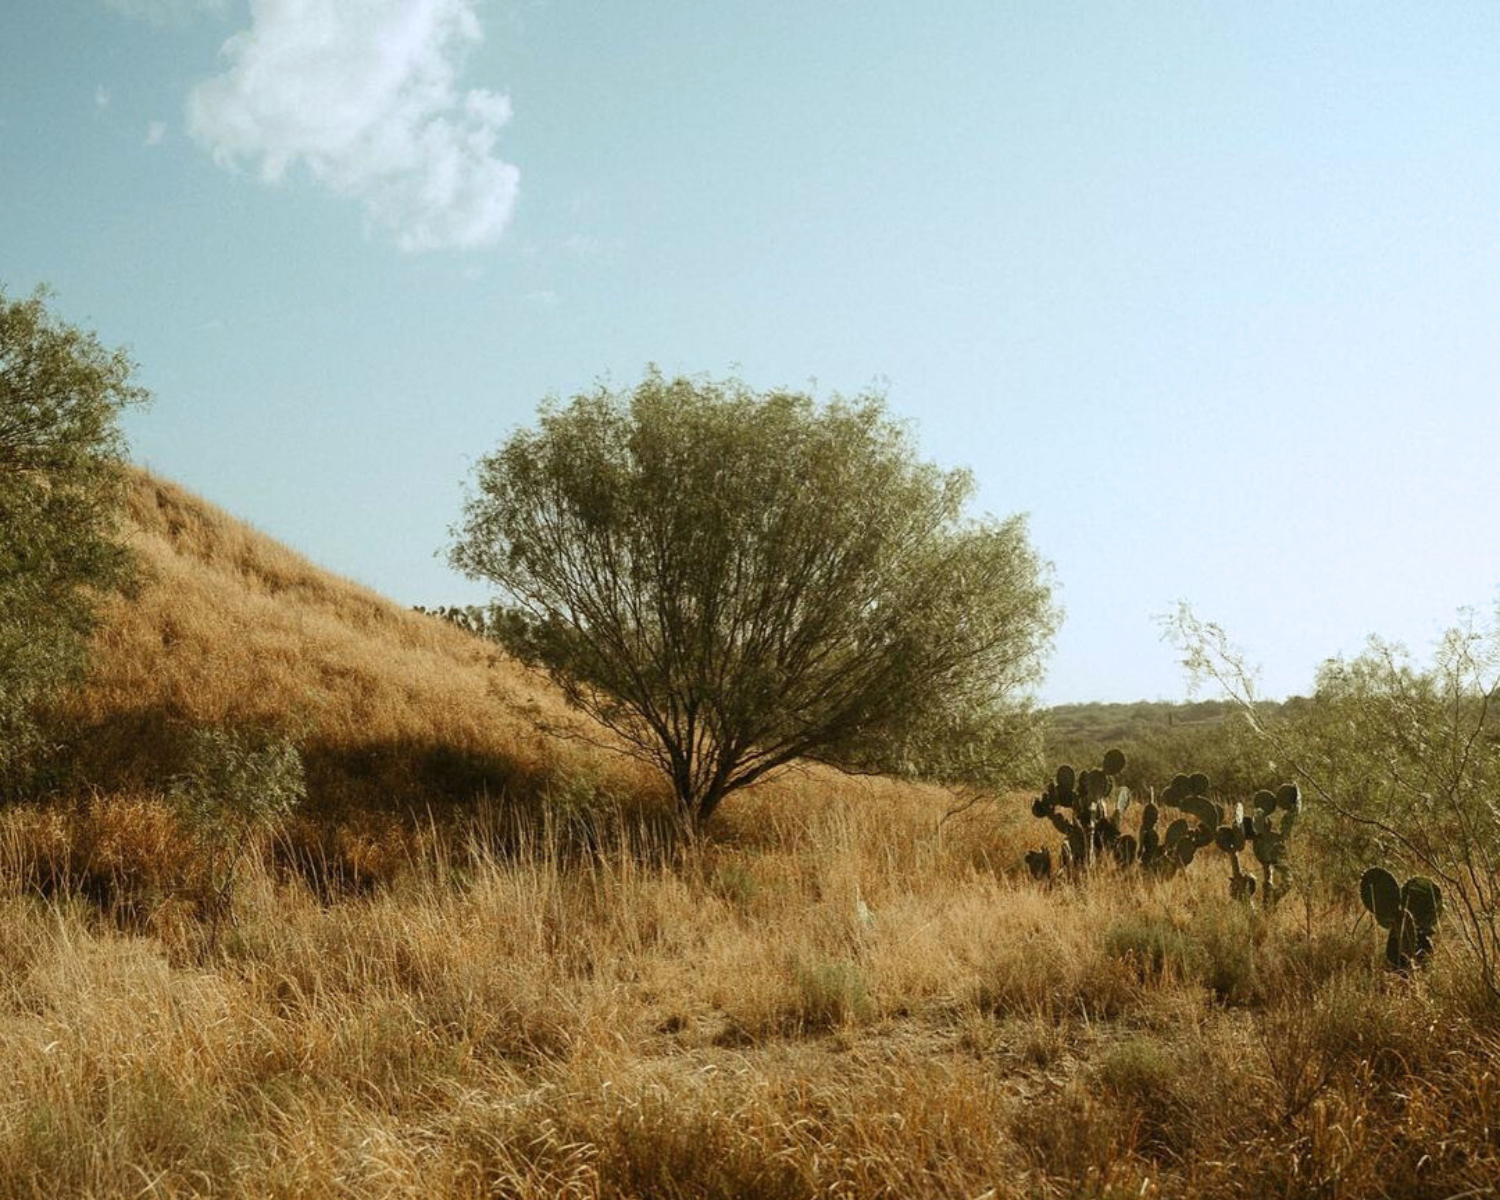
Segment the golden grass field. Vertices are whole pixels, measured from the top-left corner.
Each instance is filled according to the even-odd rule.
[[[0,1170],[0,1197],[1023,1197],[1481,1197],[1500,1187],[1500,1022],[1477,1000],[1453,942],[1411,980],[1380,969],[1376,933],[1347,897],[1304,890],[1267,917],[1229,901],[1217,863],[1161,883],[1103,871],[1086,884],[1036,885],[1016,865],[1038,835],[1020,797],[939,825],[951,799],[939,791],[809,769],[729,799],[707,839],[675,842],[649,823],[655,782],[608,752],[538,734],[532,716],[567,719],[551,689],[475,639],[326,574],[169,484],[140,476],[130,502],[135,539],[153,576],[138,597],[111,610],[90,684],[73,704],[102,786],[73,804],[0,812]],[[273,722],[297,731],[314,791],[305,825],[258,849],[236,891],[234,923],[211,940],[194,912],[192,844],[150,782],[190,723]],[[323,853],[366,864],[355,885],[331,888],[287,847],[318,840]],[[610,805],[614,816],[590,853],[580,852],[566,816],[582,801]],[[524,805],[536,820],[507,823],[507,805]]]

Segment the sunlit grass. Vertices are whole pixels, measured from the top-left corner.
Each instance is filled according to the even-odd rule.
[[[376,891],[323,904],[298,877],[253,863],[238,898],[238,922],[210,947],[194,920],[139,925],[64,894],[44,901],[12,883],[0,901],[0,1069],[11,1083],[0,1103],[0,1195],[709,1196],[1139,1194],[1451,1195],[1493,1179],[1500,1165],[1493,1033],[1474,1021],[1450,955],[1410,982],[1380,969],[1375,941],[1347,918],[1309,938],[1294,900],[1269,920],[1244,913],[1209,870],[1154,885],[1123,876],[1049,888],[976,863],[999,818],[937,832],[932,795],[846,780],[839,790],[793,784],[745,799],[743,841],[686,846],[653,863],[610,849],[587,863],[542,838],[505,860],[446,845]],[[55,831],[14,811],[3,820],[7,880]],[[1244,963],[1225,968],[1223,942],[1244,937]],[[795,804],[800,817],[774,828],[769,809]]]
[[[1086,883],[1035,884],[1019,863],[1037,834],[1020,797],[944,821],[945,793],[809,768],[731,798],[701,841],[673,835],[658,819],[656,783],[606,750],[539,734],[533,718],[569,719],[547,686],[477,640],[331,577],[167,484],[140,477],[131,514],[151,575],[140,596],[113,612],[75,715],[89,731],[81,769],[114,778],[73,801],[0,813],[0,1197],[605,1197],[1480,1196],[1500,1177],[1500,1016],[1485,1008],[1452,941],[1413,979],[1388,973],[1354,895],[1295,892],[1270,916],[1229,901],[1225,873],[1211,857],[1171,881],[1101,869]],[[275,724],[295,735],[307,755],[314,810],[254,845],[235,887],[232,924],[205,921],[203,868],[180,816],[154,785],[187,729],[217,722]]]

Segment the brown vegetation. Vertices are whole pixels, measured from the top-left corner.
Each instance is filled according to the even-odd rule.
[[[14,812],[4,822],[0,932],[0,1069],[11,1083],[0,1105],[0,1195],[489,1196],[729,1197],[1061,1195],[1268,1196],[1480,1196],[1500,1170],[1500,1090],[1494,1029],[1472,1016],[1462,974],[1445,954],[1418,980],[1380,970],[1374,940],[1344,903],[1287,903],[1268,921],[1229,901],[1208,873],[1152,884],[1113,875],[1047,890],[996,867],[1019,849],[982,821],[935,836],[932,798],[872,781],[827,788],[796,781],[747,795],[722,843],[701,844],[655,866],[611,850],[582,865],[545,838],[506,860],[441,846],[386,888],[326,905],[295,877],[250,871],[234,926],[211,954],[198,924],[162,903],[144,924],[61,898],[43,905],[17,884],[48,832]],[[127,804],[109,816],[116,860],[156,855],[158,824]]]
[[[652,784],[601,751],[537,734],[528,711],[566,716],[546,687],[475,639],[331,577],[167,484],[142,477],[132,496],[132,521],[154,579],[133,603],[115,610],[99,645],[98,674],[71,714],[89,730],[85,766],[114,780],[70,806],[8,808],[0,819],[0,1196],[694,1197],[1483,1196],[1500,1176],[1500,1026],[1450,942],[1412,979],[1386,971],[1356,897],[1306,888],[1266,915],[1229,901],[1217,870],[1157,881],[1102,869],[1086,882],[1038,885],[1016,867],[1036,832],[1020,798],[942,824],[943,792],[808,769],[751,789],[722,811],[712,839],[677,843],[649,823]],[[307,751],[321,846],[371,887],[329,890],[324,876],[285,869],[285,838],[265,841],[239,880],[233,924],[211,937],[190,833],[153,787],[187,726],[228,721],[289,727]],[[431,773],[419,764],[432,752],[484,763],[493,776]],[[540,822],[509,822],[510,804],[542,798]],[[401,809],[443,803],[447,818],[394,819]]]
[[[292,734],[304,753],[315,808],[415,808],[468,799],[478,792],[529,794],[557,772],[599,770],[602,758],[581,744],[540,735],[536,719],[594,734],[568,713],[554,689],[488,644],[430,616],[403,609],[371,591],[322,571],[291,551],[169,482],[139,473],[130,491],[127,514],[131,543],[142,558],[147,580],[137,597],[111,603],[95,645],[88,684],[71,702],[66,716],[77,726],[75,760],[80,776],[97,785],[149,784],[176,769],[186,731],[196,725],[267,725]],[[610,756],[608,770],[618,776],[622,766]],[[644,787],[643,777],[630,776],[631,787]]]

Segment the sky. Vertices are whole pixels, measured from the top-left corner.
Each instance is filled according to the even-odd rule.
[[[893,3],[520,0],[7,0],[0,8],[0,284],[13,299],[47,283],[58,315],[130,350],[155,403],[127,419],[134,457],[332,569],[410,605],[481,602],[488,592],[442,560],[472,465],[553,395],[638,381],[647,367],[836,394],[881,387],[930,460],[975,472],[978,513],[1026,513],[1066,614],[1039,697],[1047,703],[1185,698],[1188,682],[1156,619],[1184,600],[1244,649],[1267,697],[1309,692],[1318,663],[1380,634],[1424,654],[1463,606],[1494,613],[1500,560],[1500,4]]]

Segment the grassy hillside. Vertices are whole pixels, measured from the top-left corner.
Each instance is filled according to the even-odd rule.
[[[303,749],[315,807],[438,805],[479,792],[529,794],[561,770],[601,769],[598,753],[537,733],[536,719],[581,729],[545,680],[528,672],[491,646],[435,618],[408,611],[354,583],[337,578],[178,486],[141,472],[134,481],[128,504],[129,537],[144,562],[145,579],[138,596],[111,603],[94,648],[90,679],[67,713],[78,726],[79,772],[91,782],[114,786],[150,782],[174,771],[185,733],[192,725],[267,725],[290,733]],[[626,765],[611,755],[606,769],[618,776]],[[639,775],[625,771],[631,785],[643,784]]]

